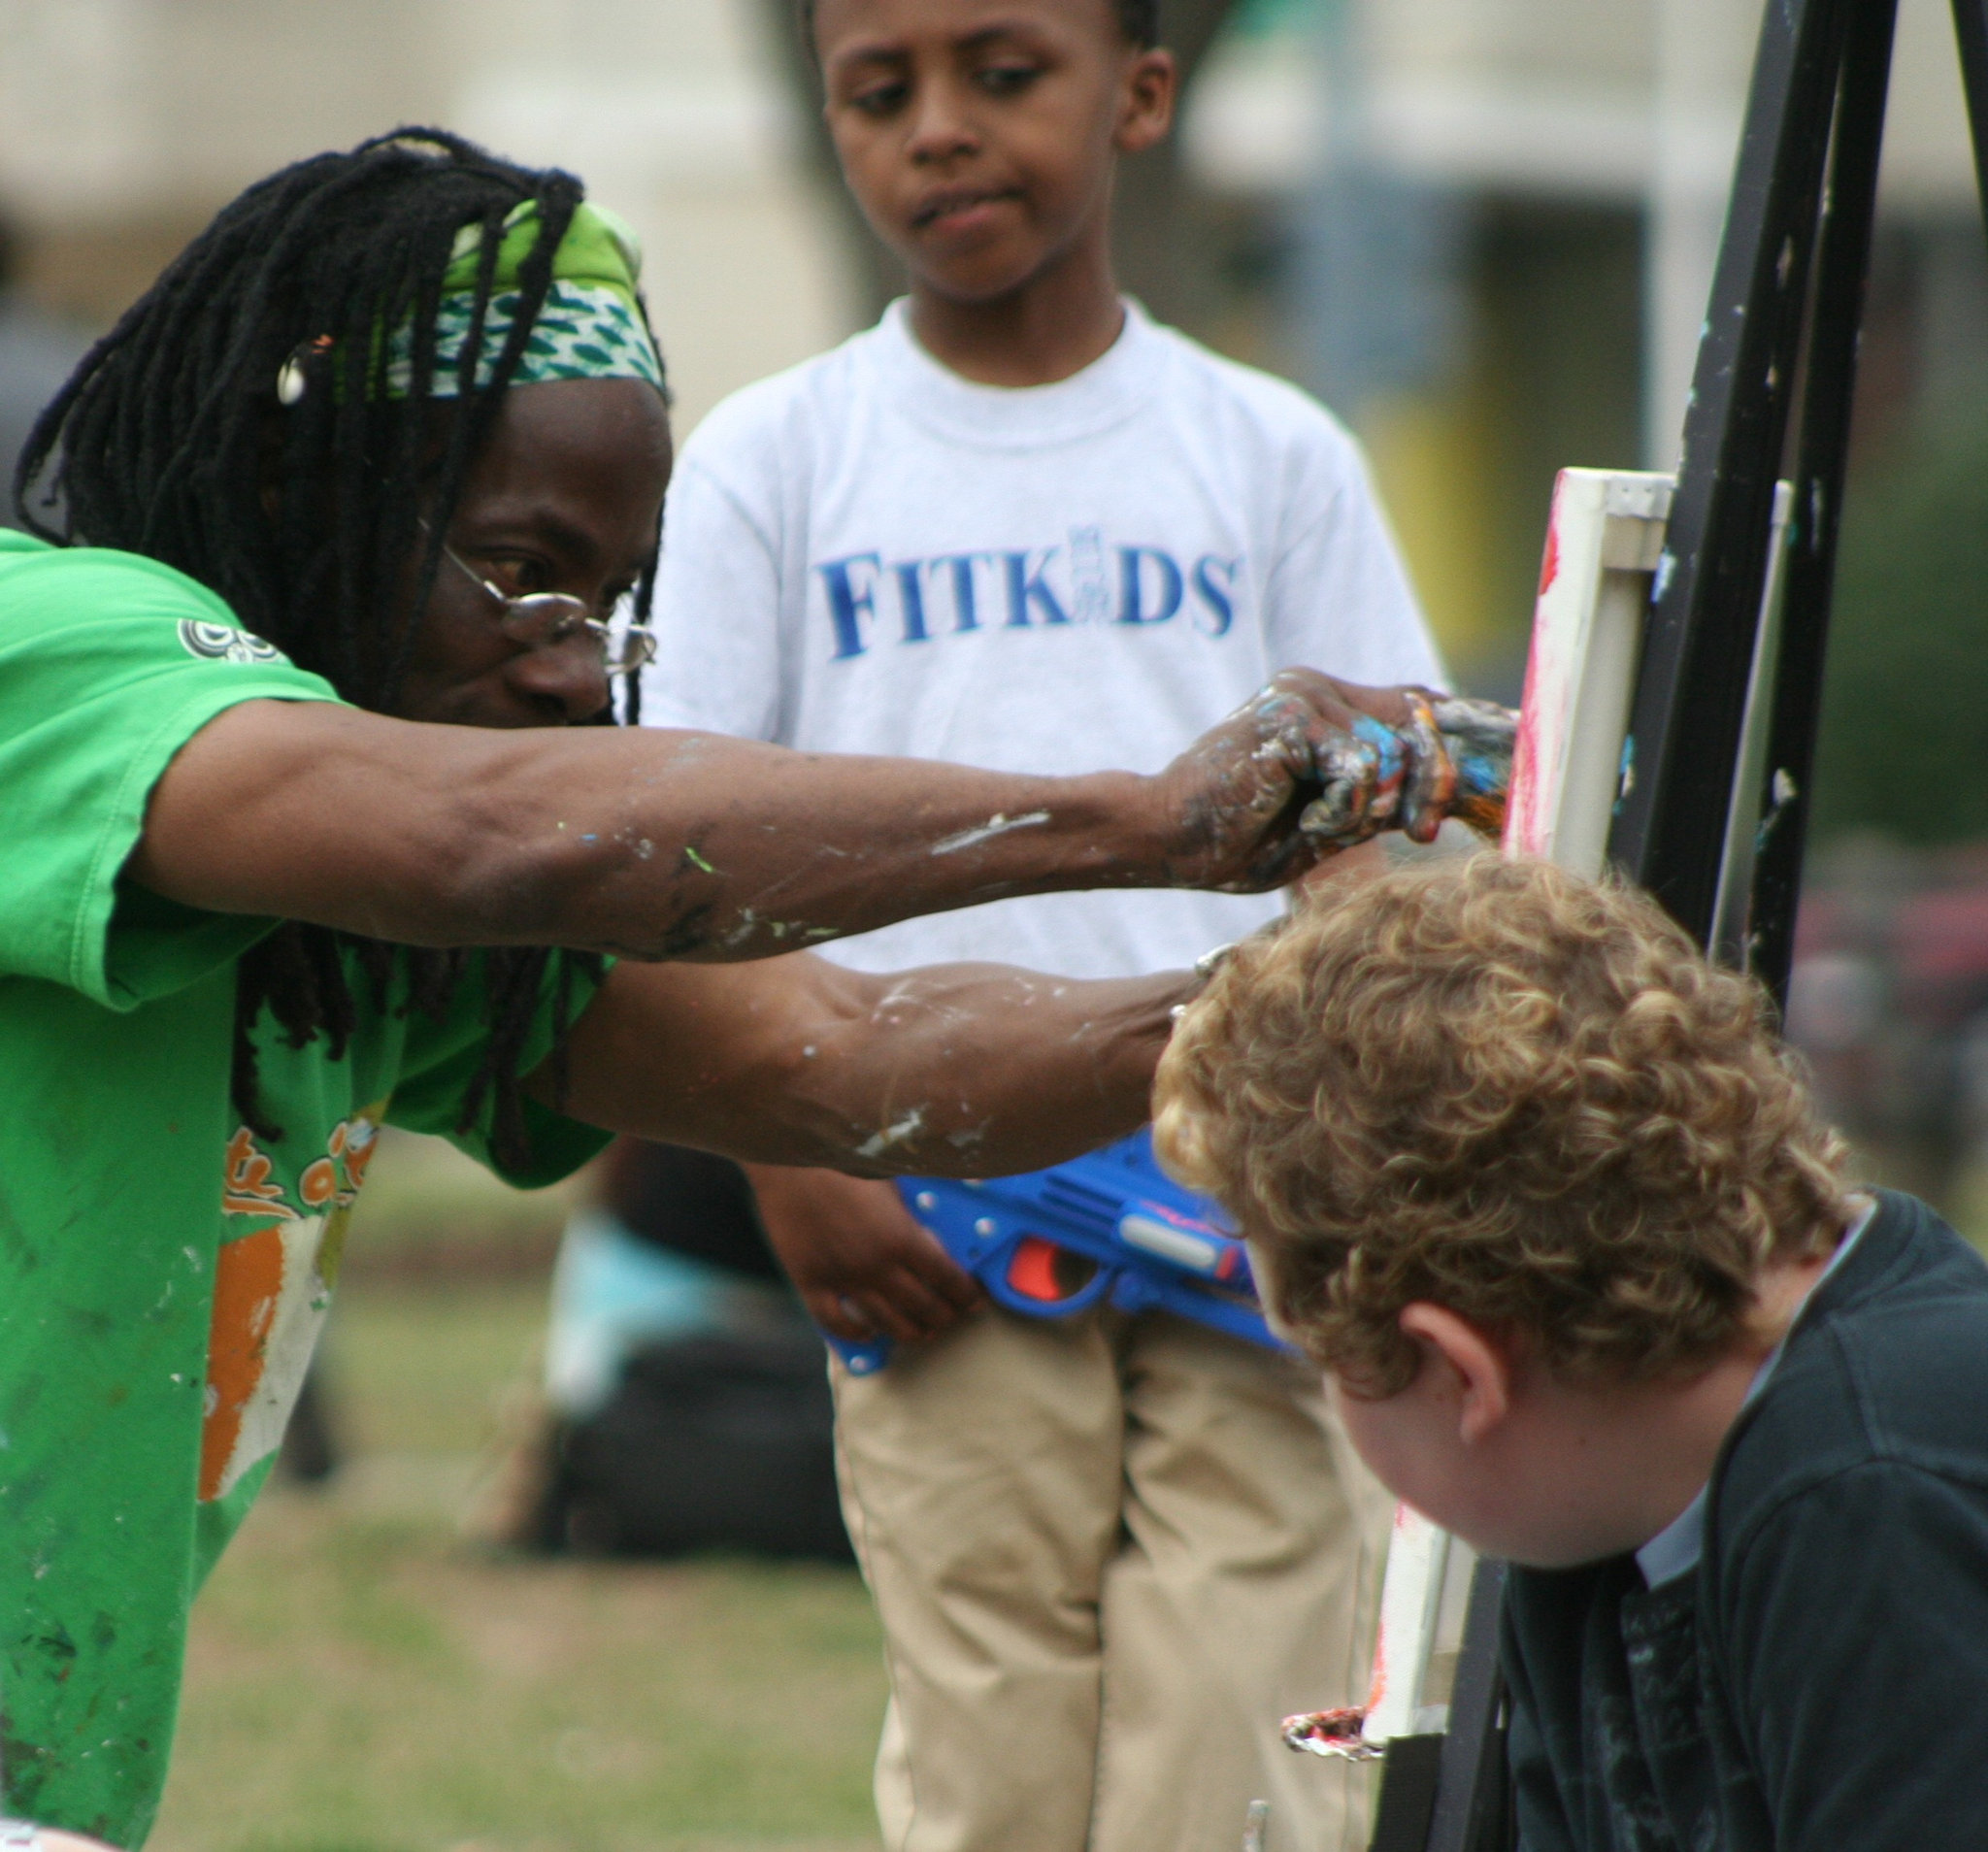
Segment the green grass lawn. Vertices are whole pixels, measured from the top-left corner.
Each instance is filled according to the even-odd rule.
[[[445,1284],[367,1277],[364,1221],[329,1339],[330,1376],[348,1465],[326,1491],[270,1490],[216,1571],[196,1611],[177,1756],[153,1852],[867,1852],[877,1844],[868,1798],[869,1767],[885,1696],[877,1625],[853,1571],[721,1561],[651,1565],[497,1559],[458,1539],[455,1521],[500,1401],[531,1350],[542,1318],[544,1287],[530,1278]],[[381,1252],[414,1238],[383,1228]]]

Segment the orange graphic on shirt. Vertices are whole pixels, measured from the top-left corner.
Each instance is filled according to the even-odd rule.
[[[224,1213],[266,1215],[286,1219],[294,1218],[296,1211],[282,1202],[282,1188],[272,1180],[273,1166],[270,1159],[255,1148],[248,1127],[240,1127],[227,1145],[223,1206]]]
[[[286,1251],[281,1230],[272,1226],[223,1245],[219,1250],[211,1328],[208,1367],[208,1404],[203,1428],[198,1496],[203,1502],[216,1497],[241,1432],[244,1414],[262,1381],[268,1338],[283,1283]]]
[[[387,1101],[382,1099],[334,1127],[323,1156],[309,1164],[296,1178],[296,1201],[287,1201],[271,1158],[257,1147],[248,1127],[240,1128],[226,1145],[222,1208],[227,1215],[254,1218],[261,1226],[218,1248],[212,1313],[198,1495],[203,1502],[224,1496],[256,1462],[275,1450],[302,1381],[335,1284],[352,1206],[375,1150]]]
[[[362,1184],[372,1158],[378,1147],[378,1127],[386,1104],[382,1102],[356,1117],[342,1122],[334,1131],[328,1144],[330,1155],[344,1162],[348,1190],[355,1196]]]
[[[299,1180],[299,1193],[307,1207],[315,1209],[321,1208],[338,1195],[337,1170],[333,1160],[328,1157],[318,1159],[304,1171]]]

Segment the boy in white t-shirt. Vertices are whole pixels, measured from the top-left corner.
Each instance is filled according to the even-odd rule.
[[[1433,682],[1441,675],[1352,442],[1311,399],[1155,325],[1115,292],[1108,250],[1114,158],[1154,145],[1169,128],[1176,71],[1155,41],[1154,0],[823,0],[806,10],[846,180],[913,281],[877,329],[719,406],[686,445],[671,490],[644,718],[819,749],[902,754],[1038,772],[1156,767],[1281,667],[1305,663],[1364,683]],[[844,1506],[885,1628],[893,1693],[876,1777],[878,1809],[892,1852],[1185,1852],[1238,1842],[1251,1799],[1273,1801],[1272,1843],[1330,1852],[1364,1844],[1362,1797],[1341,1777],[1281,1750],[1279,1716],[1351,1699],[1363,1681],[1383,1507],[1304,1370],[1288,1359],[1160,1314],[1035,1320],[989,1308],[883,1182],[775,1168],[753,1173],[768,1232],[818,1322],[838,1336],[908,1341],[879,1375],[836,1374]],[[826,954],[868,971],[967,956],[1094,976],[1177,966],[1273,917],[1275,899],[1110,893],[1006,900],[830,945]]]

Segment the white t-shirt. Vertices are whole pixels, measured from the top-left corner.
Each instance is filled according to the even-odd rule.
[[[1121,337],[1102,358],[1064,382],[1018,390],[966,381],[917,347],[902,301],[877,326],[830,352],[738,392],[708,415],[683,449],[668,498],[654,618],[660,651],[643,685],[643,720],[751,737],[804,749],[911,755],[1020,773],[1154,772],[1284,666],[1308,664],[1362,683],[1440,682],[1441,672],[1352,440],[1319,405],[1292,386],[1213,354],[1129,306]],[[1278,898],[1112,891],[1020,898],[910,921],[824,947],[826,955],[873,972],[955,959],[993,959],[1081,977],[1176,968],[1275,916]]]

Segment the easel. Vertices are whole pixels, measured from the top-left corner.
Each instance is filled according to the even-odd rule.
[[[1528,680],[1528,725],[1538,727],[1543,650],[1559,678],[1554,750],[1541,756],[1533,853],[1606,834],[1606,859],[1628,871],[1720,960],[1749,969],[1784,1004],[1792,951],[1897,0],[1770,0],[1763,21],[1731,200],[1674,480],[1568,471],[1557,491],[1549,555],[1564,571],[1570,536],[1591,543],[1556,618],[1546,610],[1556,574],[1548,570]],[[1417,1721],[1386,1730],[1381,1796],[1371,1852],[1509,1852],[1513,1841],[1497,1653],[1504,1566],[1476,1563],[1452,1672],[1437,1623],[1442,1588],[1390,1575],[1395,1611],[1419,1613],[1426,1623],[1389,1671],[1411,1697],[1394,1710]],[[1952,0],[1979,187],[1988,211],[1988,0]],[[1624,603],[1621,578],[1642,562],[1609,558],[1609,519],[1662,520],[1646,604]],[[1419,1697],[1435,1657],[1443,1658],[1448,1709],[1441,1733],[1422,1729]],[[1417,1561],[1443,1557],[1417,1539]],[[1624,611],[1641,636],[1623,639]]]

